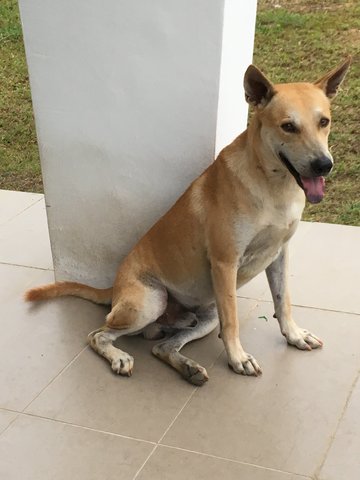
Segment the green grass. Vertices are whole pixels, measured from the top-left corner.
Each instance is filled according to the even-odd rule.
[[[31,100],[27,68],[26,64],[17,2],[13,0],[1,0],[0,7],[0,129],[0,188],[27,191],[42,192],[42,182]]]
[[[355,225],[360,225],[360,138],[358,132],[359,124],[360,76],[360,4],[359,0],[347,1],[315,1],[303,0],[283,1],[259,0],[254,56],[254,62],[273,82],[310,81],[315,80],[342,61],[350,53],[353,57],[353,63],[339,94],[333,101],[333,123],[329,142],[335,162],[334,170],[327,180],[325,198],[319,205],[307,205],[304,216],[306,220]],[[276,8],[277,3],[281,8]]]
[[[333,123],[330,143],[335,162],[334,171],[327,181],[327,192],[321,204],[307,206],[304,217],[307,220],[360,225],[360,142],[358,131],[359,122],[360,72],[360,2],[356,0],[259,0],[254,57],[254,62],[275,82],[287,81],[314,80],[337,64],[350,53],[353,57],[353,64],[339,96],[333,102]],[[42,192],[42,183],[26,64],[17,4],[16,0],[1,0],[0,9],[0,188]]]

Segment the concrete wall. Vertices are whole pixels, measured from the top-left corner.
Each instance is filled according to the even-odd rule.
[[[135,242],[174,201],[192,180],[213,160],[215,153],[245,128],[247,109],[243,101],[242,74],[251,60],[256,6],[256,0],[106,0],[63,0],[56,2],[45,0],[19,0],[43,174],[50,235],[57,279],[72,278],[99,286],[108,286],[112,280],[119,262]]]
[[[220,80],[219,92],[217,126],[216,139],[216,156],[222,148],[227,145],[240,133],[246,128],[248,109],[243,90],[243,78],[248,65],[252,63],[254,34],[255,28],[256,12],[257,0],[225,0],[224,15]]]

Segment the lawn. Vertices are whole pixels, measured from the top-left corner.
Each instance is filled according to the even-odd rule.
[[[38,150],[35,131],[27,70],[17,3],[15,0],[0,0],[0,137],[0,188],[25,191],[42,192],[42,183]]]
[[[306,207],[304,218],[308,220],[355,225],[360,225],[360,162],[359,158],[360,142],[358,133],[360,85],[360,0],[342,0],[259,0],[254,57],[254,61],[274,82],[307,80],[314,80],[341,61],[350,53],[353,57],[353,65],[340,94],[333,102],[333,124],[330,143],[335,162],[334,171],[327,181],[327,194],[321,204]],[[43,190],[25,59],[17,2],[13,0],[1,0],[0,13],[0,188],[39,192]]]

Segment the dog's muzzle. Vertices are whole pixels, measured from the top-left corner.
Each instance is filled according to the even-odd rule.
[[[332,169],[333,163],[328,157],[324,156],[317,158],[310,163],[313,175],[310,177],[301,176],[294,167],[284,153],[280,151],[279,153],[279,157],[282,162],[295,179],[298,185],[304,190],[306,197],[310,203],[318,203],[323,199],[325,191],[325,181],[324,176],[328,174]]]

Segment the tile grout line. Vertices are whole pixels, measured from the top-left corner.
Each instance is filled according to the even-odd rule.
[[[42,388],[28,404],[24,407],[20,413],[25,413],[25,411],[52,383],[64,372],[70,367],[85,350],[89,348],[89,346],[87,345],[81,349],[63,368]]]
[[[156,442],[148,440],[130,436],[104,430],[94,428],[65,421],[36,414],[32,413],[23,412],[19,412],[19,416],[23,416],[41,419],[46,421],[58,423],[62,425],[68,426],[80,429],[82,429],[94,432],[117,437],[149,444],[157,446]]]
[[[49,421],[53,421],[59,423],[96,432],[112,435],[137,441],[144,442],[155,445],[152,451],[136,474],[136,478],[140,473],[143,468],[158,446],[174,423],[178,417],[182,412],[198,389],[200,387],[196,387],[185,402],[184,404],[156,444],[153,442],[143,439],[123,435],[96,429],[63,421],[56,419],[31,413],[25,411],[43,392],[47,388],[64,372],[66,371],[89,346],[87,344],[81,351],[77,353],[71,361],[65,366],[61,370],[21,411],[13,410],[0,407],[0,409],[15,413],[17,414],[14,418],[0,434],[0,436],[8,429],[19,416],[28,416],[36,418],[41,418]],[[208,369],[211,370],[217,361],[223,353],[225,349],[223,348],[219,354],[209,366]],[[258,305],[257,299],[254,306],[248,310],[246,319],[250,314]]]
[[[137,471],[134,476],[132,480],[135,480],[141,472],[145,466],[148,461],[156,450],[158,446],[158,444],[155,444],[154,448],[152,450],[149,455],[148,455],[143,463]]]
[[[184,410],[200,387],[195,387],[181,408],[170,423],[163,434],[157,442],[153,449],[139,469],[136,473],[132,480],[136,480],[139,475],[149,460],[155,452],[158,446],[164,446],[159,442],[161,442],[183,411]],[[210,371],[218,360],[225,350],[224,347],[219,354],[214,360],[206,369]],[[248,311],[246,315],[250,315],[250,312],[254,310],[258,304],[257,300],[255,306]]]
[[[160,438],[152,451],[133,478],[135,480],[141,472],[145,466],[148,461],[156,450],[159,445],[162,446],[161,442],[183,411],[184,410],[200,387],[195,387],[193,391],[185,402],[184,404],[170,423],[163,434]],[[223,353],[225,349],[223,348],[219,354],[209,366],[206,370],[211,370],[217,361]],[[256,303],[254,307],[250,309],[247,313],[247,315],[250,315],[250,312],[255,309],[258,303]]]
[[[174,418],[170,423],[163,434],[157,442],[153,449],[134,476],[132,480],[135,480],[141,472],[159,445],[161,445],[160,443],[166,434],[175,422],[184,409],[186,407],[193,396],[200,387],[195,387],[193,391],[189,396],[182,407],[178,412]]]
[[[196,387],[185,402],[181,409],[178,412],[156,444],[139,469],[136,473],[132,480],[136,480],[144,468],[159,446],[176,450],[183,451],[217,459],[224,461],[229,461],[237,464],[250,466],[264,470],[280,473],[284,473],[297,476],[300,479],[306,479],[311,480],[311,478],[302,474],[275,469],[245,462],[243,462],[224,457],[204,453],[167,445],[161,443],[166,435],[183,411],[188,405],[191,400],[200,387]],[[250,299],[256,302],[254,306],[247,311],[246,318],[255,310],[261,300],[257,299]],[[207,369],[210,371],[226,349],[223,349]]]
[[[26,268],[31,269],[54,272],[54,269],[52,268],[47,268],[32,266],[19,264],[0,261],[0,265],[6,265],[10,266]]]
[[[195,387],[193,391],[189,396],[182,407],[178,412],[174,418],[170,423],[161,437],[158,441],[157,444],[159,445],[160,443],[173,425],[177,419],[183,411],[190,401],[194,395],[198,390],[201,387]]]
[[[258,468],[258,469],[270,471],[278,473],[283,473],[291,475],[295,475],[302,479],[311,479],[311,477],[302,474],[289,471],[281,470],[269,467],[262,466],[260,465],[233,459],[212,454],[202,452],[174,446],[171,445],[161,444],[162,447],[181,451],[203,456],[220,460],[242,465]]]
[[[323,459],[319,465],[315,470],[314,475],[314,480],[319,480],[319,476],[328,456],[328,454],[332,446],[340,426],[340,424],[345,414],[349,404],[352,395],[354,391],[355,387],[357,383],[360,378],[360,371],[359,369],[351,385],[350,390],[346,398],[346,400],[342,410],[340,414],[334,431],[329,440],[329,443],[324,453]]]
[[[172,449],[191,453],[196,455],[200,455],[224,461],[227,461],[241,465],[245,465],[267,471],[272,471],[278,473],[283,473],[296,476],[300,479],[304,479],[312,480],[309,476],[294,472],[281,470],[241,461],[215,455],[173,446],[161,443],[166,435],[183,411],[188,405],[191,400],[200,387],[196,387],[169,425],[141,466],[134,476],[132,480],[136,480],[141,472],[144,468],[159,446]],[[254,300],[256,302],[254,306],[248,310],[246,318],[255,310],[259,303],[265,300],[246,297],[237,297],[240,298],[246,298],[250,300]],[[207,369],[210,371],[223,353],[225,349],[223,349]],[[304,307],[307,308],[317,308],[315,307]],[[270,303],[272,301],[264,301]],[[346,312],[338,312],[342,314]]]
[[[43,196],[42,197],[37,199],[37,200],[32,203],[16,214],[4,222],[0,224],[2,226],[9,222],[13,220],[26,211],[39,202],[45,198],[44,195],[45,194],[39,194]]]
[[[330,308],[323,307],[319,307],[307,305],[292,303],[291,306],[294,307],[308,309],[317,310],[321,310],[327,312],[346,314],[360,316],[360,313],[342,310],[328,309]],[[267,300],[263,298],[245,297],[246,296],[237,295],[237,298],[257,301],[258,303],[262,302],[263,303],[273,304],[273,300]]]
[[[5,407],[0,406],[0,412],[3,411],[11,413],[17,413],[15,414],[23,413],[19,410],[16,410]]]
[[[86,430],[94,432],[117,437],[149,444],[154,446],[153,448],[135,475],[132,480],[136,479],[150,458],[155,452],[158,446],[175,450],[177,450],[208,457],[243,465],[254,467],[264,470],[272,471],[280,473],[292,474],[304,479],[310,479],[310,477],[294,472],[289,472],[246,462],[197,451],[169,445],[156,443],[151,441],[135,437],[133,437],[117,433],[76,424],[36,414],[23,412],[18,412],[2,408],[1,409],[13,412],[18,414],[11,423],[12,424],[19,416],[26,417],[36,418],[72,427]],[[3,433],[8,427],[2,432]]]
[[[15,413],[15,415],[14,417],[6,427],[1,431],[0,432],[0,437],[4,434],[6,430],[8,430],[10,426],[14,423],[21,414],[21,412],[19,411],[9,409],[2,407],[0,407],[0,411],[6,411],[10,413]]]
[[[296,304],[292,304],[292,306],[300,308],[304,308],[316,310],[321,310],[327,312],[339,313],[353,315],[360,316],[360,313],[341,310],[339,310],[329,309],[325,307],[317,307],[304,305]]]
[[[193,391],[185,402],[184,404],[163,434],[157,443],[158,445],[162,443],[160,443],[166,435],[177,419],[182,412],[189,403],[192,398],[195,394],[201,387],[195,387],[194,391]],[[225,350],[225,346],[206,370],[210,371],[214,366]],[[247,311],[246,318],[250,315],[253,310],[257,307],[258,303],[258,301],[254,306]]]
[[[21,414],[21,412],[14,412],[17,413],[15,416],[5,428],[0,433],[0,438],[9,428],[16,420]]]

